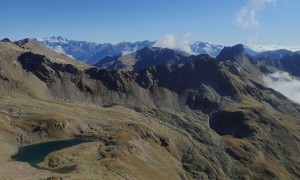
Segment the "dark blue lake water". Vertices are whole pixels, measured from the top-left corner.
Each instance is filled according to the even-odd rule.
[[[77,145],[82,143],[89,142],[91,142],[87,140],[77,139],[73,139],[69,140],[65,140],[48,142],[35,144],[26,146],[19,148],[19,152],[14,155],[11,158],[16,161],[26,162],[30,164],[32,166],[36,167],[36,165],[44,160],[45,156],[46,156],[50,153],[56,151],[69,147]]]

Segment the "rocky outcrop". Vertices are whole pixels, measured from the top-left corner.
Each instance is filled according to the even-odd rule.
[[[112,90],[118,92],[127,92],[130,90],[128,84],[133,81],[135,77],[135,73],[133,72],[125,72],[113,70],[99,69],[95,68],[91,68],[85,71],[85,73],[90,76],[90,78],[98,80],[105,86],[110,90]]]
[[[250,124],[249,125],[250,120],[255,120],[253,119],[257,117],[253,114],[249,114],[245,112],[241,111],[236,111],[232,112],[228,111],[220,110],[211,117],[209,121],[210,122],[210,126],[214,131],[220,135],[230,135],[234,137],[241,138],[250,137],[254,135],[255,131],[256,130],[252,128]]]
[[[29,52],[25,52],[27,53],[22,54],[18,59],[24,69],[31,72],[37,76],[37,77],[43,81],[51,81],[55,80],[58,75],[55,71],[51,68],[52,62],[43,55],[36,54]]]
[[[202,84],[199,88],[199,90],[189,90],[187,94],[187,96],[186,105],[187,105],[192,109],[197,109],[202,111],[203,112],[208,114],[213,111],[219,108],[221,101],[222,100],[220,95],[211,88]]]

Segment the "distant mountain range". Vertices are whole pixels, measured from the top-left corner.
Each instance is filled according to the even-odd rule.
[[[64,53],[75,59],[85,62],[89,64],[97,64],[97,65],[106,63],[104,61],[99,63],[102,59],[106,61],[110,58],[110,61],[116,57],[118,57],[132,53],[149,46],[150,47],[154,45],[156,41],[152,42],[147,40],[143,41],[133,42],[122,42],[117,44],[105,43],[99,43],[84,41],[71,40],[64,38],[60,36],[56,37],[55,36],[48,38],[36,38],[33,40],[37,41],[54,50],[61,53]],[[286,49],[278,49],[270,51],[258,51],[244,45],[245,53],[257,59],[262,58],[269,58],[272,60],[277,60],[283,58],[285,55],[300,54],[300,51],[294,52],[290,50]],[[196,41],[190,45],[192,52],[196,55],[203,54],[207,54],[212,57],[217,57],[221,51],[226,46],[222,45],[218,45],[205,42]]]
[[[293,55],[298,54],[299,56],[300,52],[300,51],[296,51],[294,52],[290,50],[284,49],[279,49],[277,50],[269,51],[265,51],[258,54],[254,56],[257,59],[264,58],[268,58],[272,60],[279,60],[283,58],[288,55]]]
[[[149,41],[145,40],[145,41],[130,43],[132,42],[124,42],[116,44],[106,43],[99,43],[83,41],[70,40],[60,36],[56,37],[52,37],[48,38],[35,38],[35,40],[54,50],[58,52],[64,53],[71,56],[76,59],[91,64],[97,62],[107,56],[117,56],[127,54],[138,50],[153,43]]]

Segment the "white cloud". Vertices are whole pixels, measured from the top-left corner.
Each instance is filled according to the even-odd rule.
[[[190,54],[194,54],[190,46],[189,39],[191,35],[192,34],[188,33],[181,38],[177,38],[173,35],[167,35],[160,39],[155,42],[154,47],[159,47],[163,48],[176,49],[183,51]]]
[[[122,56],[130,54],[134,52],[135,52],[135,50],[131,51],[127,50],[129,51],[126,50],[124,51],[122,51]]]
[[[63,46],[57,45],[59,46],[54,46],[52,49],[57,52],[60,53],[65,53],[65,52],[62,47]]]
[[[257,19],[257,14],[263,10],[267,5],[271,4],[275,5],[277,1],[278,0],[248,0],[248,3],[243,7],[236,13],[236,18],[235,20],[236,24],[244,29],[247,29],[252,27],[257,28],[260,26],[260,22]]]
[[[271,74],[270,74],[263,77],[263,80],[266,86],[275,90],[286,96],[286,97],[295,102],[300,104],[300,80],[295,77],[291,76],[289,73],[285,72],[276,72]]]
[[[139,48],[135,47],[132,49],[124,49],[126,50],[122,51],[122,55],[125,55],[130,54],[139,50],[137,49]]]
[[[59,53],[62,53],[68,56],[69,57],[74,59],[74,57],[73,56],[66,53],[62,47],[63,46],[58,45],[56,46],[48,47],[55,51]]]

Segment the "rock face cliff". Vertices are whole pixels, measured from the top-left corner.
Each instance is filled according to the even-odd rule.
[[[161,179],[204,179],[281,178],[296,179],[300,176],[299,165],[300,158],[299,105],[292,102],[279,93],[262,85],[259,75],[263,73],[254,60],[245,54],[244,49],[238,45],[231,48],[225,48],[216,59],[208,56],[180,56],[170,50],[161,50],[178,58],[175,64],[173,59],[164,59],[163,63],[155,63],[150,66],[138,66],[136,62],[131,68],[126,70],[102,69],[88,66],[67,58],[29,40],[14,43],[0,42],[0,61],[1,125],[0,137],[6,157],[10,155],[9,147],[15,151],[18,143],[25,144],[76,137],[85,138],[94,141],[77,146],[50,153],[39,166],[51,170],[72,166],[76,166],[76,170],[69,174],[59,174],[59,176],[114,178]],[[157,52],[144,49],[153,58]],[[10,133],[10,140],[6,139]]]

